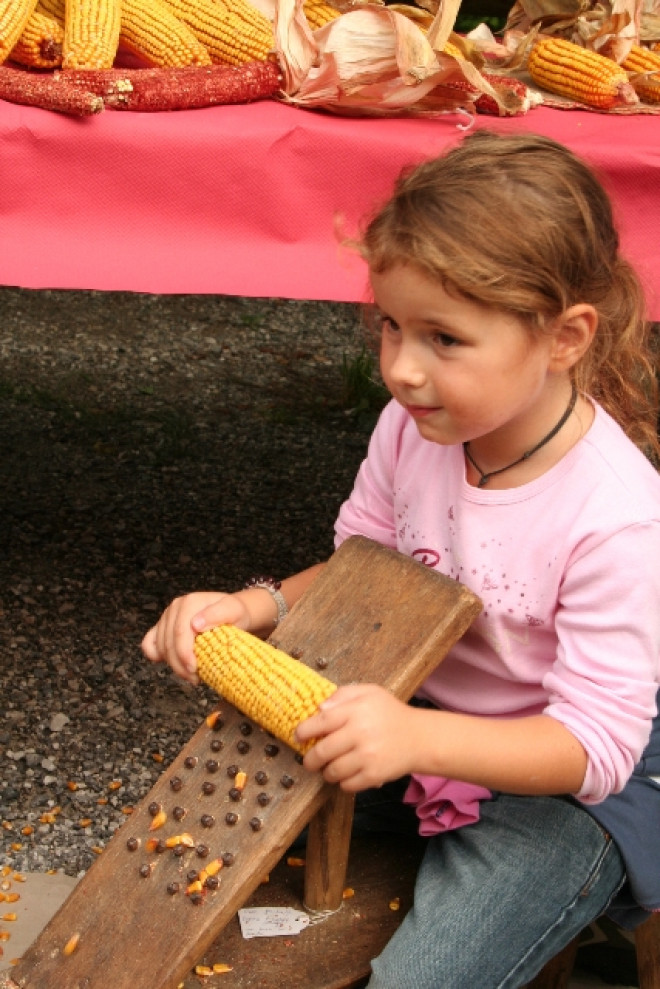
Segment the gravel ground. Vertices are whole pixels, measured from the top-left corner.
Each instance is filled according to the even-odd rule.
[[[326,556],[332,549],[332,523],[364,454],[373,416],[357,413],[346,389],[345,365],[359,362],[363,340],[353,305],[239,298],[0,289],[0,437],[2,526],[0,556],[0,752],[0,862],[20,871],[60,870],[71,876],[80,875],[194,732],[212,698],[204,689],[185,686],[167,671],[142,659],[139,640],[172,597],[187,590],[212,587],[235,589],[255,571],[283,576]]]

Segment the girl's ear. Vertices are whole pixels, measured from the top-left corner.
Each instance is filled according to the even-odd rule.
[[[569,370],[578,362],[590,346],[598,325],[598,313],[592,305],[585,303],[580,303],[568,308],[558,319],[555,323],[551,356],[550,370],[556,372]]]

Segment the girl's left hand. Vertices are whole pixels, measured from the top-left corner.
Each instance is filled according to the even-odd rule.
[[[384,782],[402,777],[411,771],[412,731],[415,710],[394,697],[384,688],[370,684],[341,686],[332,697],[322,704],[318,713],[300,724],[296,733],[299,742],[319,739],[304,758],[304,767],[310,771],[321,771],[325,780],[330,783],[338,783],[345,792],[354,792],[381,786]]]

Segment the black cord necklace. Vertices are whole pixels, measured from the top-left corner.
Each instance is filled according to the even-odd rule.
[[[477,487],[482,488],[489,482],[492,477],[510,469],[527,460],[554,437],[561,429],[573,412],[577,398],[577,389],[573,385],[570,401],[565,411],[560,419],[550,432],[537,444],[513,462],[503,467],[486,473],[481,470],[469,451],[469,441],[463,443],[465,456],[480,476]]]

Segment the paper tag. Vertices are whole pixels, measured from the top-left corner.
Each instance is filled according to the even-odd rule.
[[[239,921],[243,938],[248,939],[256,937],[262,937],[298,934],[309,925],[310,919],[308,915],[292,908],[280,907],[264,907],[260,908],[245,908],[238,911]]]

